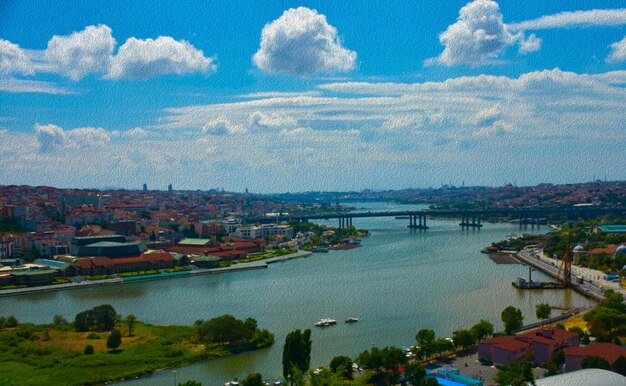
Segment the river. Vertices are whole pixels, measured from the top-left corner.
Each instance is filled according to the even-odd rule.
[[[370,230],[371,236],[362,239],[362,247],[350,250],[316,254],[308,258],[273,264],[267,269],[137,283],[114,286],[0,298],[0,315],[14,315],[23,322],[50,323],[54,314],[61,314],[71,321],[76,313],[104,303],[112,304],[120,314],[134,313],[142,321],[158,324],[191,324],[195,321],[229,313],[239,318],[254,317],[260,326],[275,333],[277,343],[271,348],[225,358],[208,360],[174,370],[165,370],[148,377],[124,382],[124,386],[172,384],[190,379],[200,380],[205,385],[223,385],[225,381],[259,371],[268,379],[280,375],[282,346],[287,333],[295,329],[312,328],[312,366],[327,365],[335,355],[355,356],[372,346],[413,345],[415,333],[422,328],[433,328],[438,336],[451,336],[452,330],[469,327],[481,319],[487,319],[501,329],[500,312],[510,304],[522,309],[526,323],[535,321],[535,305],[541,303],[567,307],[586,306],[591,302],[571,290],[519,291],[510,284],[519,275],[527,276],[527,269],[520,265],[497,265],[480,251],[483,247],[520,231],[517,225],[485,223],[482,229],[461,230],[457,220],[428,220],[428,231],[415,231],[405,228],[409,221],[390,218],[354,219],[354,226]],[[382,203],[351,203],[364,211],[415,209],[423,207]],[[335,327],[313,328],[314,321],[328,317],[340,320]],[[349,316],[359,317],[359,323],[344,324],[343,320]],[[536,272],[533,277],[546,278],[543,274]],[[546,226],[534,232],[547,232]]]

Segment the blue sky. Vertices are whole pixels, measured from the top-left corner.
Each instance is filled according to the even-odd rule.
[[[206,189],[215,187],[266,192],[438,186],[442,183],[499,185],[505,183],[576,182],[596,178],[625,179],[626,116],[622,111],[626,97],[626,9],[620,1],[575,1],[561,2],[468,0],[447,2],[367,1],[350,2],[310,1],[213,1],[209,2],[129,1],[89,2],[10,1],[0,4],[0,183],[84,187],[118,186],[138,189],[143,182],[163,190],[170,182],[180,189]]]

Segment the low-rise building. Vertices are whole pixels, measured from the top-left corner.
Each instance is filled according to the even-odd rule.
[[[616,362],[620,356],[626,357],[626,348],[612,343],[605,343],[596,342],[584,347],[569,347],[564,349],[565,361],[565,370],[568,372],[578,370],[582,368],[582,362],[584,358],[594,356],[601,357],[607,361],[612,370],[616,370],[615,366]]]

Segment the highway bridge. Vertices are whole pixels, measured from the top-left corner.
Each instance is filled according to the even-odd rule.
[[[626,215],[626,208],[586,206],[576,207],[548,208],[511,208],[476,210],[442,210],[432,209],[413,211],[388,211],[366,212],[348,212],[305,215],[283,215],[267,217],[245,218],[241,220],[245,223],[271,223],[289,221],[293,220],[303,222],[314,220],[326,220],[337,219],[340,228],[351,226],[354,218],[391,217],[409,220],[408,228],[417,229],[428,229],[426,217],[444,217],[461,218],[460,226],[478,228],[482,227],[481,219],[488,216],[501,215],[517,218],[520,224],[539,224],[540,220],[548,215],[570,220],[587,219],[602,215]]]

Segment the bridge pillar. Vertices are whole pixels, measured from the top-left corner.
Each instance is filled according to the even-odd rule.
[[[350,217],[352,216],[348,217],[348,226],[352,226],[352,217]]]

